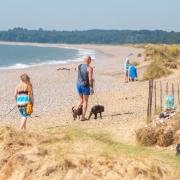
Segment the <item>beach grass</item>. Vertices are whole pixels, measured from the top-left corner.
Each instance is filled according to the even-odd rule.
[[[150,155],[157,155],[161,157],[165,157],[168,153],[165,151],[158,150],[155,148],[142,146],[140,145],[134,145],[126,144],[113,140],[112,136],[110,134],[102,132],[87,131],[86,129],[74,127],[62,128],[64,129],[57,128],[50,130],[47,131],[43,133],[42,131],[38,134],[35,132],[21,132],[9,127],[3,127],[1,128],[0,129],[0,137],[1,141],[3,141],[7,144],[13,143],[15,145],[21,145],[21,146],[34,143],[34,145],[38,145],[41,147],[53,147],[56,145],[60,145],[71,144],[70,149],[72,148],[73,144],[74,143],[78,142],[82,142],[86,143],[86,141],[90,141],[94,142],[99,145],[107,148],[102,148],[104,153],[105,152],[110,155],[117,154],[119,154],[117,153],[133,156],[147,157]],[[175,155],[171,153],[170,152],[169,157],[172,157],[172,159],[176,159]]]
[[[147,68],[143,76],[143,80],[155,79],[163,77],[166,77],[171,74],[173,70],[177,70],[179,68],[180,64],[180,46],[178,45],[147,45],[149,46],[145,46],[145,61],[149,61],[151,62],[149,66]]]
[[[180,158],[179,156],[175,156],[175,152],[173,153],[163,149],[163,150],[158,149],[154,147],[147,147],[139,145],[134,145],[126,144],[116,141],[114,141],[110,134],[105,133],[101,132],[92,132],[94,131],[89,132],[85,130],[84,129],[71,127],[63,130],[64,131],[64,135],[63,140],[67,143],[71,143],[71,145],[76,142],[80,141],[84,142],[93,141],[97,146],[93,148],[98,150],[93,152],[97,153],[98,155],[110,157],[116,155],[120,155],[132,157],[147,158],[151,157],[158,158],[178,167],[179,166],[180,168]],[[62,141],[58,142],[62,144]]]
[[[36,132],[32,131],[23,132],[7,127],[0,128],[0,143],[3,148],[2,156],[4,163],[0,163],[0,174],[2,173],[4,177],[9,178],[13,173],[16,162],[21,161],[19,165],[23,164],[24,168],[29,168],[28,158],[31,157],[35,158],[37,163],[39,168],[39,172],[45,171],[44,174],[54,173],[57,171],[63,171],[62,174],[72,169],[89,169],[97,175],[97,168],[99,173],[103,177],[102,171],[100,167],[106,168],[108,173],[110,171],[114,172],[117,165],[117,163],[123,164],[127,168],[132,168],[132,164],[128,164],[128,162],[133,162],[133,173],[138,170],[136,176],[138,176],[139,169],[145,173],[144,176],[148,174],[148,177],[160,176],[158,173],[160,168],[164,175],[165,171],[170,172],[169,168],[172,168],[175,172],[179,172],[180,162],[180,157],[175,155],[175,153],[166,150],[150,147],[146,147],[139,145],[132,145],[119,142],[114,140],[110,134],[99,131],[89,130],[88,129],[73,127],[61,128],[57,128]],[[45,164],[49,168],[41,170],[41,169]],[[167,167],[162,167],[163,163]],[[52,166],[53,162],[56,165]],[[118,164],[118,169],[121,169]],[[31,167],[34,167],[33,163]],[[58,176],[55,173],[54,176]],[[35,171],[37,174],[37,169]]]

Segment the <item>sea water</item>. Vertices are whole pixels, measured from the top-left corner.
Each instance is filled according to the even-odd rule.
[[[48,65],[55,64],[64,64],[71,63],[77,61],[81,61],[83,56],[88,55],[92,56],[95,60],[96,56],[96,52],[93,50],[78,49],[64,48],[49,47],[45,47],[26,45],[4,45],[0,44],[0,70],[5,69],[18,69],[31,67],[36,66]]]

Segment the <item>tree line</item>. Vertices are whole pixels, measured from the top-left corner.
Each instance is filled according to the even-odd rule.
[[[36,30],[30,30],[22,28],[16,28],[5,31],[0,31],[0,40],[3,41],[27,42],[50,43],[56,43],[79,44],[132,44],[149,43],[153,43],[157,44],[161,43],[172,44],[180,44],[180,32],[176,32],[172,31],[170,32],[159,30],[153,30],[155,31],[147,30],[97,30],[75,31],[60,31],[52,30],[52,31],[40,29]]]

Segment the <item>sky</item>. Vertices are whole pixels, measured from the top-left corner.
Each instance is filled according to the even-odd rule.
[[[153,30],[158,29],[170,31],[180,31],[180,0],[0,0],[0,30],[5,30],[10,29],[16,27],[22,27],[30,29],[35,29],[42,28],[48,30],[76,30],[99,29],[120,29],[118,30],[127,29],[135,30],[144,29],[148,29]]]

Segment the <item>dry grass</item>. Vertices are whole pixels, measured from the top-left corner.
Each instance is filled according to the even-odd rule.
[[[143,76],[143,80],[155,79],[157,78],[166,77],[171,74],[171,71],[163,65],[156,62],[151,62],[151,63],[148,67],[146,71]]]
[[[157,138],[158,136],[157,141],[157,145],[161,146],[162,147],[167,147],[173,144],[174,140],[174,132],[171,130],[166,130],[166,131],[163,129],[161,129],[158,131]]]
[[[147,146],[158,145],[162,147],[166,147],[172,145],[173,143],[177,144],[178,143],[180,138],[179,134],[180,130],[180,113],[177,113],[173,119],[166,120],[166,123],[162,125],[154,126],[154,124],[150,124],[148,127],[140,128],[136,133],[136,139],[138,143]]]
[[[157,143],[157,136],[156,129],[151,127],[144,127],[146,128],[142,128],[138,130],[137,130],[136,134],[136,138],[137,142],[143,145],[147,146],[151,146]]]
[[[175,131],[169,129],[169,130],[164,129],[164,127],[158,128],[160,127],[153,127],[149,126],[151,127],[147,127],[139,129],[136,133],[136,139],[138,143],[142,145],[149,146],[158,145],[162,147],[167,147],[173,144],[174,140],[174,137]]]
[[[170,70],[174,69],[178,69],[180,65],[180,46],[176,45],[150,45],[145,47],[146,50],[145,55],[145,61],[151,61],[150,65],[147,68],[146,72],[144,73],[143,80],[154,79],[168,76],[172,71]]]
[[[122,179],[120,178],[130,179],[134,178],[153,179],[165,178],[172,171],[174,172],[172,177],[175,178],[179,176],[176,169],[179,165],[177,158],[170,154],[153,149],[137,146],[127,145],[113,140],[109,134],[98,132],[89,131],[72,127],[63,129],[57,128],[46,131],[38,132],[20,132],[10,128],[0,128],[0,145],[1,149],[0,160],[0,179],[57,179],[57,177],[61,179],[71,179],[76,176],[79,179]]]
[[[179,130],[175,133],[174,138],[174,143],[178,144],[179,142],[180,144],[180,130]]]

